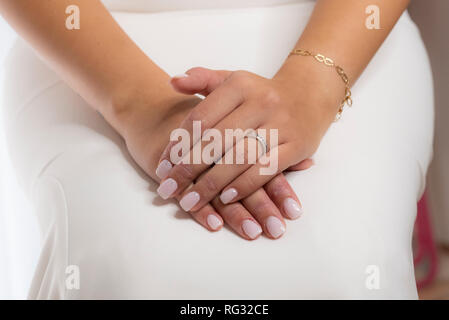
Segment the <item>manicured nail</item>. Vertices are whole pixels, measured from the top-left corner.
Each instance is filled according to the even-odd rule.
[[[185,78],[189,76],[188,74],[184,73],[180,74],[179,74],[172,77],[173,78]]]
[[[172,168],[172,166],[171,162],[167,160],[163,160],[158,166],[156,170],[156,175],[161,179],[165,179]]]
[[[299,203],[292,198],[288,198],[284,200],[284,209],[286,213],[290,219],[296,219],[300,217],[302,215],[303,211],[303,210]]]
[[[226,204],[233,200],[237,195],[238,193],[236,189],[234,188],[232,188],[225,191],[220,195],[220,199],[223,204]]]
[[[273,216],[271,216],[267,218],[266,222],[266,226],[268,230],[268,231],[273,238],[278,238],[285,232],[285,228],[281,221],[277,218]]]
[[[179,203],[183,210],[188,211],[189,211],[199,202],[200,198],[200,197],[199,193],[195,192],[190,192],[184,196],[180,201]]]
[[[215,230],[219,229],[222,225],[222,221],[213,214],[209,214],[207,218],[207,223],[211,229]]]
[[[246,219],[248,220],[244,220],[242,224],[242,228],[244,232],[249,238],[254,239],[258,237],[262,232],[262,230],[260,226],[251,220]]]
[[[178,186],[175,180],[171,178],[169,178],[162,183],[157,190],[158,194],[164,199],[168,199],[176,190]]]

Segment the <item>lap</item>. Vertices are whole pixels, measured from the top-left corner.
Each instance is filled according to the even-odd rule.
[[[416,207],[416,195],[420,182],[420,173],[415,163],[376,159],[376,152],[364,153],[346,152],[342,155],[331,157],[317,155],[317,165],[306,172],[288,174],[288,180],[302,200],[306,214],[300,220],[288,222],[287,232],[282,239],[275,241],[263,238],[253,242],[244,241],[228,229],[215,233],[209,233],[182,212],[175,203],[160,200],[155,192],[155,183],[147,179],[123,152],[123,148],[92,136],[90,142],[62,153],[48,165],[32,189],[40,218],[46,216],[46,250],[57,250],[50,260],[44,261],[45,271],[49,265],[60,268],[53,274],[55,286],[51,290],[60,290],[65,281],[65,268],[69,265],[79,266],[81,273],[81,289],[57,291],[64,297],[195,298],[297,298],[415,297],[410,241]],[[367,268],[373,265],[379,269],[381,290],[369,290],[366,286]],[[36,284],[39,289],[47,282],[37,270]]]
[[[416,161],[397,153],[379,158],[380,145],[371,145],[365,148],[354,143],[347,146],[328,150],[325,145],[316,156],[316,165],[308,171],[288,174],[287,178],[303,202],[305,214],[299,221],[288,221],[287,232],[282,239],[275,241],[263,238],[253,242],[244,241],[228,229],[210,234],[181,211],[175,203],[160,200],[155,191],[155,183],[148,179],[133,163],[119,139],[113,143],[106,137],[93,132],[90,136],[79,135],[79,139],[88,139],[89,143],[76,143],[52,160],[38,178],[32,190],[40,218],[46,216],[46,248],[59,249],[51,261],[44,261],[45,271],[49,264],[61,268],[53,274],[55,283],[64,284],[66,265],[80,266],[82,281],[80,290],[59,292],[65,297],[204,298],[298,298],[415,297],[411,247],[411,237],[416,207],[416,199],[421,183],[421,174]],[[371,264],[379,268],[381,289],[372,291],[366,287],[367,269]],[[39,289],[44,280],[38,272],[36,279]],[[65,129],[60,129],[59,136],[65,137]]]

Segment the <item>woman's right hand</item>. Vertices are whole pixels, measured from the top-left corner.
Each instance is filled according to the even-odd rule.
[[[144,88],[136,89],[122,96],[116,109],[119,110],[116,117],[115,126],[123,137],[131,155],[138,165],[154,180],[159,181],[164,174],[163,170],[158,171],[159,177],[155,174],[160,155],[168,142],[171,131],[179,127],[181,122],[201,99],[194,96],[187,96],[176,93],[169,88],[169,90],[161,90],[159,97],[147,96]],[[285,222],[283,218],[296,219],[301,215],[301,208],[294,203],[300,203],[283,174],[279,174],[267,184],[240,202],[227,205],[223,205],[218,198],[192,214],[193,218],[210,231],[216,231],[222,228],[223,220],[237,233],[245,239],[252,240],[258,237],[263,231],[269,237],[273,239],[279,238],[285,231]],[[305,169],[311,166],[312,162],[310,161],[297,165],[296,170]]]

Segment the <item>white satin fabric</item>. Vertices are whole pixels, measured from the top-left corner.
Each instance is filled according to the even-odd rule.
[[[207,232],[172,202],[162,201],[155,192],[156,185],[133,164],[122,140],[85,102],[40,61],[30,48],[21,41],[14,46],[6,65],[6,83],[3,93],[7,130],[11,154],[23,186],[33,201],[40,221],[43,238],[42,252],[30,292],[30,298],[181,298],[185,299],[338,298],[416,298],[411,241],[417,201],[424,187],[425,175],[432,154],[433,110],[431,76],[427,57],[417,29],[405,13],[393,31],[353,89],[354,107],[345,112],[341,121],[332,125],[315,156],[316,165],[307,171],[288,174],[288,179],[302,201],[305,213],[300,220],[287,222],[287,233],[279,240],[273,241],[263,237],[253,242],[243,240],[226,228],[218,233]],[[266,7],[176,11],[152,13],[115,12],[114,16],[123,28],[150,57],[170,74],[178,74],[194,66],[228,69],[246,69],[268,77],[275,73],[301,33],[313,8],[313,1]],[[71,265],[79,266],[81,288],[72,290],[66,286],[66,268]],[[372,288],[373,273],[379,276],[379,288]]]

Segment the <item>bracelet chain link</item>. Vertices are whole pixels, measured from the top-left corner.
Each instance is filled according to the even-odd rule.
[[[333,60],[321,54],[316,54],[310,51],[299,49],[295,49],[290,52],[289,56],[294,55],[306,56],[310,56],[314,58],[319,62],[325,64],[326,66],[333,67],[336,71],[343,81],[345,85],[345,98],[341,101],[339,109],[336,115],[335,121],[337,121],[341,118],[345,105],[351,107],[353,102],[352,99],[352,94],[351,90],[349,86],[349,79],[345,72],[344,72],[343,68],[335,64]]]

